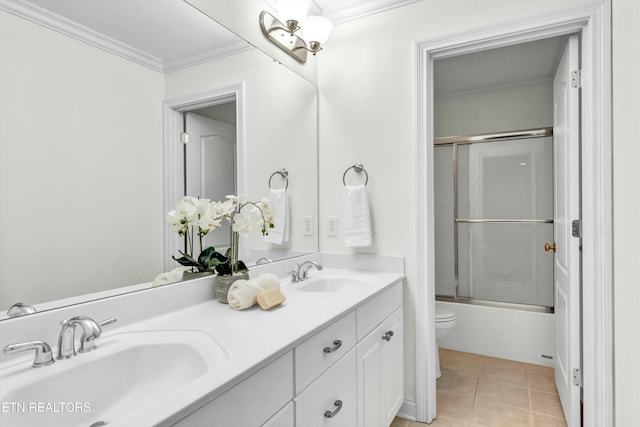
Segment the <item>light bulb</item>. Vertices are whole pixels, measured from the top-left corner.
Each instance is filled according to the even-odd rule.
[[[303,22],[306,17],[311,4],[311,0],[278,0],[276,3],[276,7],[279,19],[283,22],[291,21],[295,21],[296,24]]]
[[[330,33],[333,28],[333,24],[329,19],[322,16],[309,16],[302,25],[304,36],[305,39],[314,53],[320,50],[322,45],[328,40]]]

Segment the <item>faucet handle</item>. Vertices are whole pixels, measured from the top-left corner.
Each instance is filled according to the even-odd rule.
[[[293,270],[292,271],[288,271],[287,274],[290,275],[290,279],[291,283],[297,283],[299,279],[298,280],[298,275],[297,271]]]
[[[52,364],[54,363],[51,347],[45,341],[30,341],[8,345],[2,350],[6,354],[12,354],[18,352],[30,350],[35,350],[35,358],[32,366],[35,368]]]
[[[113,317],[111,317],[97,323],[101,328],[103,327],[114,323],[117,322],[117,318]]]

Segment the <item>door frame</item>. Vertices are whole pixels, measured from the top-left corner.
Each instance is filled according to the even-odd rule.
[[[235,100],[236,104],[236,138],[238,171],[236,176],[238,192],[245,188],[245,170],[244,166],[246,157],[245,148],[245,117],[244,94],[244,82],[205,92],[174,99],[163,101],[163,165],[164,195],[163,199],[164,213],[169,212],[183,195],[184,182],[183,167],[183,145],[179,137],[183,127],[182,113]],[[165,271],[169,271],[175,267],[175,263],[172,259],[172,255],[176,253],[180,246],[181,239],[167,227],[164,227],[164,265]]]
[[[595,3],[545,14],[524,16],[520,19],[416,42],[416,81],[417,89],[415,158],[416,194],[417,203],[414,221],[416,232],[416,258],[427,262],[417,262],[417,284],[415,291],[416,392],[415,417],[418,421],[431,422],[436,415],[435,342],[434,212],[433,165],[433,101],[434,97],[433,64],[435,59],[453,56],[567,34],[579,34],[581,38],[581,63],[583,77],[581,99],[581,143],[582,260],[582,326],[584,427],[608,427],[613,425],[613,372],[612,233],[612,136],[610,0]]]

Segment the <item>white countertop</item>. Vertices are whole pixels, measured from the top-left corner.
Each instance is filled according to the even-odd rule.
[[[178,392],[152,403],[124,419],[110,422],[110,426],[125,425],[170,425],[207,403],[242,380],[285,353],[330,323],[364,303],[376,295],[404,278],[404,274],[346,270],[326,268],[322,271],[309,271],[310,276],[345,276],[367,281],[366,285],[360,282],[336,292],[303,292],[298,289],[304,282],[293,284],[286,280],[281,282],[281,289],[287,300],[284,304],[265,312],[257,306],[241,311],[233,310],[226,304],[213,300],[105,332],[104,337],[130,331],[177,330],[196,330],[204,332],[214,339],[228,355],[228,360],[218,369],[205,375]]]

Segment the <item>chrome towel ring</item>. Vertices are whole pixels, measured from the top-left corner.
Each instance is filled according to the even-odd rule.
[[[368,174],[366,170],[363,165],[364,164],[358,163],[355,164],[346,169],[343,175],[343,183],[346,187],[346,176],[348,172],[352,169],[357,173],[361,173],[364,172],[365,176],[365,181],[364,185],[366,186],[368,182]]]
[[[288,172],[285,168],[275,172],[271,174],[268,181],[268,185],[270,189],[273,189],[271,185],[272,178],[276,175],[280,175],[285,182],[284,190],[285,189],[287,189],[289,181],[288,180]]]

